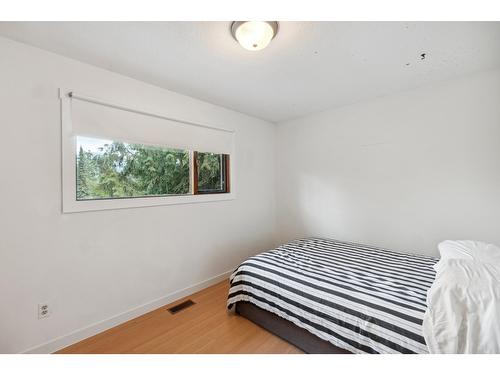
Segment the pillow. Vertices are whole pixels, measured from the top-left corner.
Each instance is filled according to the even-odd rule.
[[[440,243],[438,247],[442,260],[455,259],[462,259],[486,263],[492,263],[500,265],[500,248],[492,244],[477,241],[467,240],[455,241],[447,240]]]

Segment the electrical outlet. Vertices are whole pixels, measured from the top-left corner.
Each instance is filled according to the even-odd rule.
[[[51,313],[50,306],[47,304],[49,303],[38,304],[38,319],[47,318]]]

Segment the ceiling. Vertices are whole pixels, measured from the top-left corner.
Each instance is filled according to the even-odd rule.
[[[281,22],[279,33],[266,50],[255,52],[244,50],[232,38],[229,31],[230,22],[0,22],[0,35],[29,44],[190,96],[273,122],[281,122],[315,112],[417,87],[457,76],[500,66],[500,22]]]

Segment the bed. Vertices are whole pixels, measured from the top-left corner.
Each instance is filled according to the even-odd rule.
[[[243,262],[230,277],[230,288],[227,302],[228,308],[253,321],[308,353],[429,353],[422,332],[422,322],[426,307],[426,295],[435,277],[434,266],[439,259],[422,255],[402,253],[366,245],[323,238],[307,238],[290,242],[275,249],[252,257]]]

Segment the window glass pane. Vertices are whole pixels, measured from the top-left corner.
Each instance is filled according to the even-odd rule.
[[[76,164],[76,170],[77,200],[121,198],[168,195],[190,194],[190,159],[188,151],[172,149],[83,137],[77,137]]]
[[[222,192],[226,192],[226,166],[225,159],[227,156],[222,154],[206,153],[197,152],[198,181],[198,192],[201,193]]]

